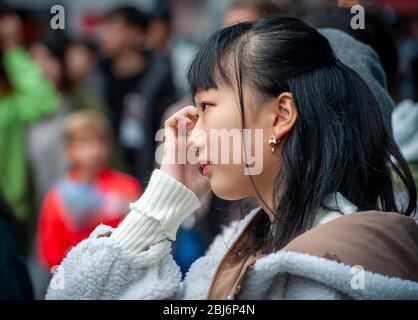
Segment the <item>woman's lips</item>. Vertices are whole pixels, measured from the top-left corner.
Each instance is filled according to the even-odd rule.
[[[206,176],[208,175],[210,169],[210,165],[208,164],[206,165],[204,165],[203,170],[203,175]]]
[[[198,165],[200,173],[204,176],[207,176],[210,171],[211,166],[210,165],[209,163],[199,163]]]

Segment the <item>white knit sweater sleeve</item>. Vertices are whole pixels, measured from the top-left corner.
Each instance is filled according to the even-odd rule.
[[[180,298],[179,293],[181,278],[180,268],[175,262],[171,253],[171,240],[175,240],[176,232],[182,221],[198,207],[200,203],[196,195],[182,184],[167,174],[159,170],[155,170],[152,175],[148,186],[141,198],[131,206],[131,211],[121,224],[115,229],[108,226],[101,225],[85,240],[72,249],[55,271],[47,292],[46,299],[165,299]]]
[[[180,225],[185,219],[189,215],[200,206],[200,201],[194,193],[165,172],[158,170],[154,170],[147,188],[145,192],[136,203],[131,204],[131,211],[127,216],[111,235],[122,247],[139,253],[148,247],[166,238],[173,241],[176,239],[176,234]]]

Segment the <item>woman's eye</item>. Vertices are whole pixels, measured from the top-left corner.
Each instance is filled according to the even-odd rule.
[[[207,102],[201,102],[197,104],[197,108],[198,108],[200,112],[204,113],[208,108],[209,107],[215,106],[215,103]]]
[[[200,107],[203,113],[205,110],[206,110],[209,105],[206,103],[202,103],[201,102]]]

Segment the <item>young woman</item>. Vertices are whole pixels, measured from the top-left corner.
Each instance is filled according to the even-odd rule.
[[[154,171],[144,195],[132,205],[130,215],[115,229],[102,226],[69,253],[55,273],[47,294],[48,299],[282,299],[418,298],[418,227],[409,216],[415,211],[416,194],[411,175],[395,143],[384,127],[381,112],[371,92],[359,76],[336,58],[327,40],[314,29],[295,18],[274,17],[228,27],[215,33],[200,50],[189,69],[188,78],[196,106],[184,108],[166,121],[167,138],[161,168]],[[192,265],[184,281],[170,253],[170,245],[181,222],[199,206],[199,197],[210,190],[224,199],[258,198],[261,205],[216,238],[206,254]],[[245,158],[239,163],[218,163],[212,144],[202,139],[216,129],[230,131],[238,129],[262,130],[262,171],[248,176]],[[199,159],[198,165],[173,163],[168,160],[173,152],[181,152],[177,144],[168,143],[185,136]],[[398,208],[394,198],[391,169],[402,179],[409,197],[407,208]],[[180,130],[182,124],[186,126],[186,133]]]

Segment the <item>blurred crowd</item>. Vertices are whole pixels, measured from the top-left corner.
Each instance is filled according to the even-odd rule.
[[[177,43],[184,17],[179,11],[192,1],[154,1],[148,10],[142,9],[140,0],[137,5],[116,5],[96,15],[88,32],[71,32],[50,29],[49,20],[37,10],[15,7],[6,1],[0,3],[0,298],[23,299],[42,298],[53,267],[59,264],[69,249],[85,238],[101,222],[115,227],[129,211],[129,204],[140,197],[156,164],[154,155],[156,149],[155,134],[168,116],[193,101],[184,89],[184,63],[189,51]],[[418,7],[414,1],[360,1],[365,7],[365,29],[352,29],[350,6],[343,6],[341,1],[242,1],[228,1],[220,21],[215,19],[214,27],[259,19],[269,15],[292,15],[303,19],[317,28],[335,28],[345,32],[375,50],[384,71],[378,95],[384,95],[387,104],[384,108],[391,129],[418,183]],[[256,206],[252,199],[234,203],[209,194],[198,211],[184,222],[173,247],[175,260],[185,272],[193,261],[203,254],[224,223],[240,217],[243,207]],[[202,35],[179,43],[190,43],[191,52],[205,39]],[[204,1],[200,1],[196,10],[202,10]],[[398,196],[402,202],[401,189]]]

